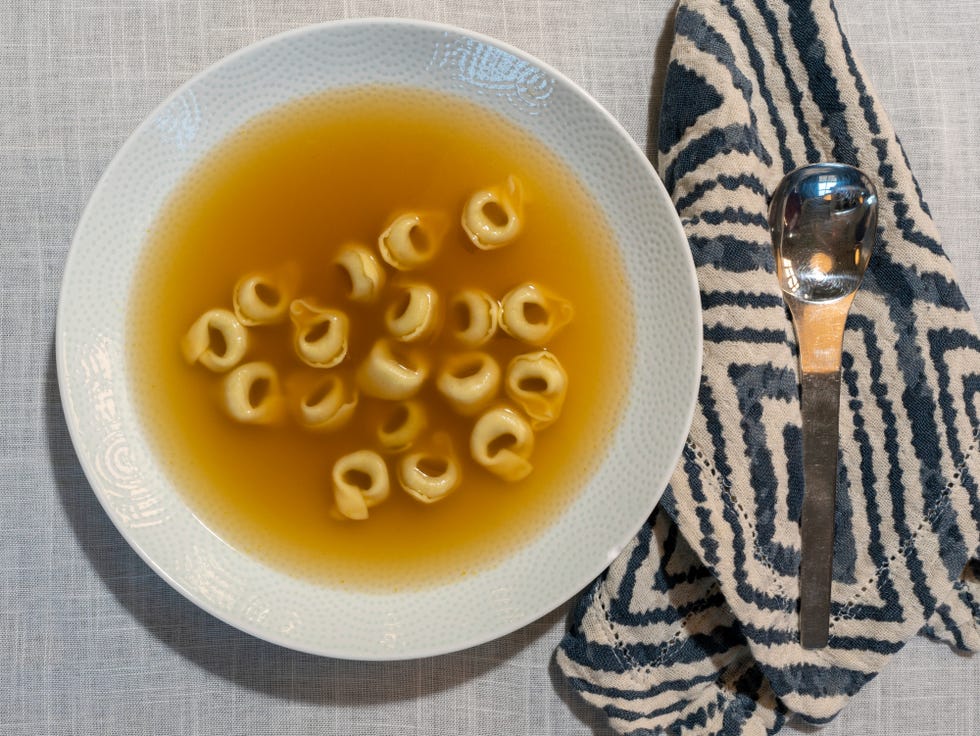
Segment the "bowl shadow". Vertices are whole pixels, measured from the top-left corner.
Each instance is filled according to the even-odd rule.
[[[45,371],[44,402],[46,438],[60,502],[80,547],[103,584],[140,625],[161,643],[195,665],[238,686],[286,700],[320,704],[365,705],[426,697],[483,675],[513,658],[561,620],[568,605],[554,610],[537,621],[505,637],[460,652],[422,659],[388,662],[358,662],[306,654],[269,643],[241,631],[205,612],[172,588],[136,554],[109,519],[88,482],[73,447],[64,415],[58,384],[53,338]]]

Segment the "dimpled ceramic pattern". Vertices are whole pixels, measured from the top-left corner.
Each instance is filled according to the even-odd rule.
[[[411,21],[354,21],[313,26],[263,41],[225,59],[185,85],[150,117],[122,148],[97,187],[79,225],[65,271],[57,325],[58,374],[68,425],[89,481],[113,522],[142,557],[175,588],[211,613],[252,634],[295,649],[353,659],[401,659],[458,650],[513,631],[568,599],[609,563],[647,517],[667,481],[686,434],[696,394],[701,350],[700,308],[692,264],[682,230],[666,194],[645,157],[618,124],[579,88],[545,65],[504,44],[457,29]],[[636,318],[632,381],[627,407],[601,466],[569,508],[534,540],[490,570],[432,588],[386,594],[344,591],[295,579],[229,547],[192,516],[168,478],[164,459],[154,456],[136,416],[126,369],[126,307],[144,237],[165,200],[193,164],[248,119],[296,97],[336,87],[370,83],[393,83],[451,92],[488,107],[527,129],[568,163],[599,202],[622,249]]]

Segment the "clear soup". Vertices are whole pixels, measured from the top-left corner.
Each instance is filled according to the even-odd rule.
[[[207,155],[179,187],[152,228],[132,300],[130,373],[146,431],[157,454],[196,515],[227,543],[294,575],[337,586],[389,590],[439,584],[493,565],[538,535],[564,509],[598,466],[623,404],[630,373],[632,323],[630,299],[620,257],[602,213],[569,169],[530,135],[493,112],[452,96],[401,87],[368,87],[332,92],[298,101],[254,119]],[[296,262],[302,271],[298,294],[344,310],[350,318],[349,355],[336,370],[350,377],[376,338],[386,334],[382,315],[400,281],[390,269],[385,293],[375,305],[359,306],[346,301],[344,280],[332,262],[339,245],[355,240],[376,249],[377,237],[394,214],[408,209],[445,212],[453,225],[433,262],[409,275],[434,287],[445,301],[462,287],[478,287],[498,298],[522,281],[537,281],[573,303],[576,316],[547,346],[561,361],[568,375],[568,392],[560,420],[536,434],[532,474],[516,484],[503,481],[470,460],[468,445],[473,420],[453,412],[428,380],[418,397],[428,408],[431,429],[449,433],[461,464],[462,486],[439,504],[422,505],[402,491],[393,472],[391,496],[363,521],[338,520],[332,513],[331,467],[340,455],[376,446],[375,432],[388,411],[384,401],[362,397],[353,421],[340,431],[314,434],[290,421],[271,427],[238,425],[226,417],[219,399],[221,376],[183,360],[178,345],[190,325],[208,308],[231,308],[232,288],[243,274]],[[523,232],[514,243],[489,253],[473,249],[458,223],[463,204],[472,192],[506,180],[510,174],[521,178],[526,196]],[[268,360],[283,376],[315,370],[296,360],[288,320],[282,325],[251,328],[248,360]],[[505,367],[513,356],[536,349],[500,333],[482,348]],[[434,365],[462,348],[444,331],[425,348]]]

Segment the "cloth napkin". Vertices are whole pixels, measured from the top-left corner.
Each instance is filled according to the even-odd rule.
[[[640,533],[582,599],[557,654],[557,664],[585,699],[605,710],[613,727],[624,734],[759,734],[776,732],[793,713],[815,725],[830,720],[909,638],[921,631],[964,651],[980,649],[980,451],[980,339],[899,142],[841,31],[830,0],[685,0],[678,6],[660,119],[658,168],[685,226],[701,287],[705,347],[699,401],[688,441],[661,504]],[[767,218],[769,196],[782,176],[800,165],[835,160],[860,167],[874,179],[880,197],[879,231],[868,273],[850,311],[844,342],[831,639],[825,650],[803,650],[798,643],[799,521],[803,491],[798,359],[794,332],[776,282]]]

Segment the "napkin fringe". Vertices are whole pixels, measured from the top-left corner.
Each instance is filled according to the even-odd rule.
[[[585,700],[604,710],[613,728],[626,734],[728,733],[737,726],[739,733],[773,734],[782,726],[786,715],[752,657],[740,627],[709,574],[666,515],[658,509],[651,521],[601,579],[594,583],[576,610],[574,629],[556,655],[557,663]],[[655,586],[669,598],[669,604],[655,611],[631,612],[632,585],[641,568],[648,570],[656,563]],[[611,688],[606,679],[616,675],[619,685]],[[687,598],[678,598],[683,589]]]

